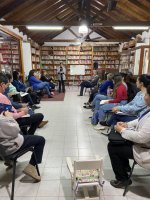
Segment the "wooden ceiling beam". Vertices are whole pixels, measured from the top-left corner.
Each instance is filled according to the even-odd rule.
[[[143,3],[136,0],[129,0],[129,2],[131,2],[135,7],[139,7],[137,8],[141,10],[141,11],[146,13],[150,15],[150,5],[149,8],[143,4],[141,4]]]
[[[22,7],[18,7],[18,9],[15,9],[14,12],[6,16],[8,17],[4,18],[7,20],[14,19],[12,20],[17,21],[19,17],[20,20],[24,19],[23,20],[30,16],[30,14],[34,14],[33,13],[36,9],[40,7],[44,4],[45,0],[41,1],[42,0],[31,0],[31,3],[29,0],[30,4],[29,2],[27,0],[26,2],[29,4],[27,4],[23,4],[26,5]]]
[[[39,10],[36,10],[38,11],[29,17],[27,19],[31,21],[35,21],[39,19],[40,18],[42,20],[47,18],[48,19],[47,15],[48,16],[53,16],[55,13],[55,15],[62,11],[64,9],[66,9],[66,5],[61,3],[62,2],[58,1],[57,5],[56,2],[52,4],[45,4],[43,8]]]
[[[7,16],[8,12],[10,14],[11,13],[18,7],[26,2],[26,0],[15,0],[11,2],[1,9],[0,10],[0,18],[4,18],[6,14]]]
[[[105,40],[100,40],[96,42],[126,42],[130,40],[128,39],[107,39]],[[46,42],[78,42],[78,40],[67,40],[59,39],[55,40],[57,39],[53,39]]]
[[[138,20],[144,21],[147,20],[141,13],[137,12],[137,9],[134,8],[134,6],[129,6],[129,4],[127,2],[129,1],[125,0],[126,1],[122,0],[124,1],[119,1],[117,5],[117,8],[119,8],[124,11],[130,16],[132,17],[133,16]]]
[[[101,21],[97,20],[94,24],[89,26],[93,27],[91,26],[100,27],[106,27],[119,26],[123,25],[121,26],[128,26],[126,25],[131,26],[135,25],[138,26],[150,26],[150,21],[117,21],[109,20]],[[60,22],[62,23],[57,22],[57,23],[53,21],[44,21],[38,20],[34,22],[18,21],[19,22],[10,21],[0,21],[0,24],[3,25],[11,25],[18,26],[35,25],[50,25],[50,24],[54,25],[63,25],[67,27],[67,23],[66,25],[65,22]],[[72,21],[72,26],[78,26],[79,24],[78,22],[78,24],[74,21],[73,23]],[[52,17],[55,19],[56,16]],[[70,13],[71,15],[71,12]],[[70,24],[69,25],[70,27]]]

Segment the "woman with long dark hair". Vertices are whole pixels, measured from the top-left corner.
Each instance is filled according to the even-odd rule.
[[[48,98],[52,98],[51,91],[51,89],[48,82],[42,82],[42,81],[37,79],[35,75],[36,75],[36,71],[34,70],[30,70],[28,78],[30,84],[33,88],[33,90],[40,90],[45,89],[48,95]]]
[[[97,122],[99,122],[103,121],[105,117],[105,115],[108,111],[112,111],[110,110],[117,105],[125,105],[127,102],[128,97],[127,94],[127,89],[123,82],[123,79],[121,75],[116,75],[114,78],[114,86],[113,95],[112,97],[103,95],[96,95],[96,96],[93,101],[92,104],[95,103],[95,109],[92,120],[93,119],[92,123],[95,124],[97,124],[98,123],[98,126],[95,127],[96,130],[99,130],[101,127],[99,123]],[[101,101],[104,100],[103,103]],[[101,104],[99,103],[101,102]]]

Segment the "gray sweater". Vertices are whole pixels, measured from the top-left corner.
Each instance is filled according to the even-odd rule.
[[[11,117],[6,117],[2,115],[0,115],[0,155],[3,157],[11,154],[17,151],[22,145],[24,141],[24,140],[23,136],[19,133],[20,131],[20,129],[18,123]]]
[[[150,169],[150,112],[148,112],[144,117],[139,120],[137,119],[127,123],[128,124],[128,128],[124,129],[122,132],[122,137],[133,142],[134,143],[133,148],[133,152],[134,158],[139,165],[146,168]]]

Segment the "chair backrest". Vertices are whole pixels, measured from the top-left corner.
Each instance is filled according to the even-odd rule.
[[[102,158],[100,159],[93,160],[81,161],[74,161],[74,181],[76,178],[77,171],[88,170],[92,170],[90,171],[94,170],[97,170],[99,175],[99,177],[100,179],[103,173],[103,160]]]

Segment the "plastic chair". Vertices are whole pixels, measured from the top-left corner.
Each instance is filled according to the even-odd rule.
[[[12,183],[11,194],[10,199],[13,200],[14,200],[14,193],[15,183],[16,167],[17,159],[23,155],[30,151],[33,153],[36,164],[36,169],[39,176],[40,176],[40,174],[37,162],[36,156],[34,151],[34,147],[30,146],[32,147],[27,148],[23,150],[18,151],[15,153],[3,158],[2,156],[1,156],[4,161],[7,159],[8,160],[12,161],[13,172],[12,177]]]
[[[102,187],[102,183],[103,184],[101,179],[102,179],[103,172],[102,168],[103,158],[99,159],[99,157],[96,157],[98,158],[94,160],[80,161],[74,161],[74,164],[72,164],[72,162],[70,158],[67,158],[67,164],[71,174],[72,180],[72,186],[74,193],[74,199],[78,198],[77,197],[77,193],[79,188],[82,188],[84,193],[85,199],[91,199],[88,194],[88,187],[93,186],[95,186],[97,190],[97,193],[100,200],[100,188]]]

